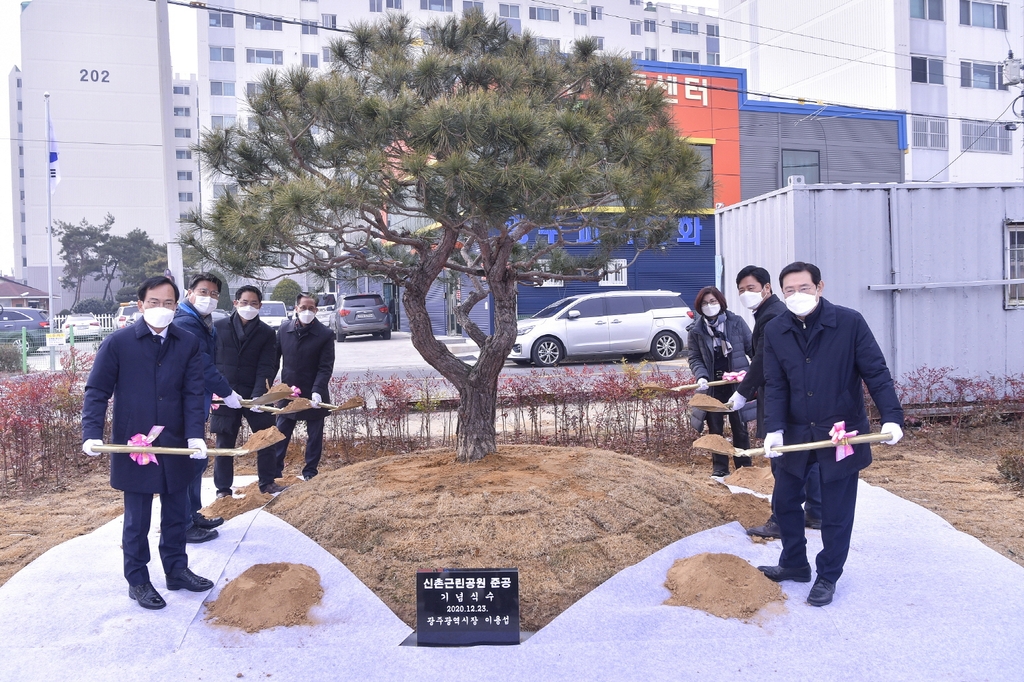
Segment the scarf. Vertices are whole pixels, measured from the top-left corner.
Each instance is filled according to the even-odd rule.
[[[712,339],[712,344],[714,349],[721,347],[724,355],[729,356],[733,350],[725,335],[726,317],[725,313],[720,313],[713,322],[704,315],[704,323],[706,328]]]

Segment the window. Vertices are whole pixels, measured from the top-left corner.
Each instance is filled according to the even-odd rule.
[[[629,0],[629,5],[642,6],[643,4],[643,0]]]
[[[187,128],[174,128],[174,136],[177,138],[191,138],[191,129]]]
[[[192,171],[177,171],[177,180],[182,181],[192,181]]]
[[[560,280],[545,280],[539,285],[542,287],[564,287],[564,281]],[[544,272],[550,272],[550,260],[544,259],[538,261],[537,266],[538,269]]]
[[[235,83],[231,82],[211,81],[210,83],[212,96],[235,96]]]
[[[1007,29],[1007,5],[982,2],[973,2],[969,0],[960,0],[960,24],[1005,30]]]
[[[188,212],[182,212],[180,213],[179,214],[179,221],[185,221],[189,219],[190,215]]]
[[[583,300],[577,303],[570,309],[579,312],[579,318],[586,318],[603,317],[605,314],[605,298],[600,297]]]
[[[706,27],[706,36],[716,37],[720,36],[720,31],[718,25],[708,24]]]
[[[529,7],[529,18],[532,20],[559,22],[559,10],[550,8],[540,7]]]
[[[301,21],[301,33],[304,35],[318,35],[318,26],[317,22],[311,21]]]
[[[912,146],[918,148],[944,150],[948,149],[948,124],[946,120],[921,117],[912,117]]]
[[[694,35],[698,34],[699,29],[699,25],[695,23],[679,21],[671,21],[671,27],[672,33],[679,34],[687,34]]]
[[[483,1],[465,0],[463,2],[463,11],[465,12],[470,11],[476,9],[483,11]]]
[[[383,12],[383,0],[369,0],[369,11],[376,13]]]
[[[573,12],[574,24],[579,25],[586,26],[587,24],[588,15],[584,12]]]
[[[645,60],[650,61],[658,61],[658,54],[656,48],[645,48]]]
[[[641,35],[642,31],[641,30],[641,26],[642,26],[640,22],[636,22],[630,21],[630,31],[631,35]]]
[[[233,28],[233,21],[234,17],[231,13],[209,12],[209,27],[216,27]]]
[[[189,90],[190,90],[189,86],[173,86],[172,90],[173,94],[182,95],[190,95]]]
[[[806,184],[819,183],[819,151],[791,150],[782,150],[782,186],[788,186],[790,177],[796,175],[803,176]]]
[[[943,0],[910,0],[910,10],[912,18],[926,19],[940,21],[944,21],[943,10]]]
[[[211,127],[215,129],[219,129],[231,126],[235,124],[236,118],[235,116],[227,115],[216,115],[211,117]]]
[[[606,267],[606,273],[602,279],[598,282],[599,286],[605,287],[608,286],[627,286],[627,261],[624,259],[610,259]]]
[[[246,15],[246,28],[249,29],[269,31],[283,31],[282,21],[274,20],[268,17]]]
[[[943,85],[943,68],[944,64],[942,59],[936,59],[924,57],[911,57],[911,82],[936,84]]]
[[[643,20],[643,26],[644,32],[657,32],[657,20]]]
[[[177,149],[175,153],[176,159],[192,159],[192,151],[185,149]]]
[[[173,107],[173,115],[176,116],[186,117],[190,116],[190,107]]]
[[[972,121],[961,121],[961,145],[963,151],[1012,154],[1012,140],[1011,131],[1007,130],[1004,125],[998,122]]]
[[[619,315],[640,314],[646,312],[644,300],[642,296],[611,296],[606,299],[607,314],[611,316]]]
[[[178,198],[179,202],[193,202],[193,192],[178,192]]]
[[[246,120],[246,127],[248,131],[255,131],[259,129],[258,121],[257,121],[256,117],[248,117]]]
[[[644,59],[644,55],[643,52],[639,51],[631,51],[630,56],[631,59],[636,60],[640,60]]]
[[[319,68],[319,54],[313,54],[303,53],[302,58],[303,66],[310,68]]]
[[[322,50],[322,60],[324,64],[328,64],[334,62],[333,54],[330,47],[323,47]]]
[[[246,49],[246,61],[250,63],[280,65],[283,64],[283,52],[279,50]]]
[[[246,82],[246,92],[247,96],[254,96],[262,94],[262,84],[255,82]]]
[[[598,36],[592,36],[595,41],[596,41],[598,50],[604,50],[604,37]]]
[[[591,20],[597,21],[599,20],[603,20],[603,6],[591,6]]]
[[[720,53],[716,53],[709,52],[707,55],[707,65],[720,65]]]
[[[420,9],[425,10],[448,12],[453,12],[453,7],[452,0],[420,0]]]
[[[560,40],[556,39],[538,38],[537,41],[539,51],[543,53],[554,52],[560,52]]]
[[[1006,239],[1006,279],[1024,279],[1024,225],[1017,223],[1008,223]],[[1024,307],[1024,284],[1006,285],[1005,291],[1006,307]]]
[[[678,50],[672,49],[672,62],[691,63],[695,64],[699,62],[699,52],[693,51]]]
[[[210,46],[210,61],[234,62],[234,48],[228,47],[216,47]]]
[[[229,184],[215,183],[213,186],[213,196],[215,199],[225,195],[226,194],[237,194],[237,184]]]
[[[520,6],[512,4],[499,4],[499,18],[500,16],[514,33],[521,33]]]
[[[1000,65],[965,61],[961,61],[961,87],[1008,90],[1008,86],[1002,83],[1002,66]]]
[[[321,25],[326,28],[333,29],[337,28],[337,15],[333,14],[321,14]]]

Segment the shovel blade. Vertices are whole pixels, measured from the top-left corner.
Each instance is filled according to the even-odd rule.
[[[253,433],[240,448],[249,452],[258,451],[285,439],[285,436],[274,426]]]

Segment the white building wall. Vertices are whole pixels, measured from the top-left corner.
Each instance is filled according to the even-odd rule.
[[[9,74],[10,127],[9,131],[11,164],[12,228],[12,236],[14,267],[14,278],[22,282],[25,248],[26,232],[24,190],[25,185],[24,170],[24,153],[22,105],[22,73],[15,66]]]

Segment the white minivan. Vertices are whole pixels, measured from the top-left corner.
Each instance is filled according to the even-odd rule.
[[[553,303],[531,317],[518,322],[517,337],[509,358],[518,365],[533,363],[538,366],[552,366],[568,357],[581,356],[642,356],[648,354],[655,360],[672,360],[685,348],[687,327],[694,317],[678,292],[653,290],[604,292],[568,297]]]

